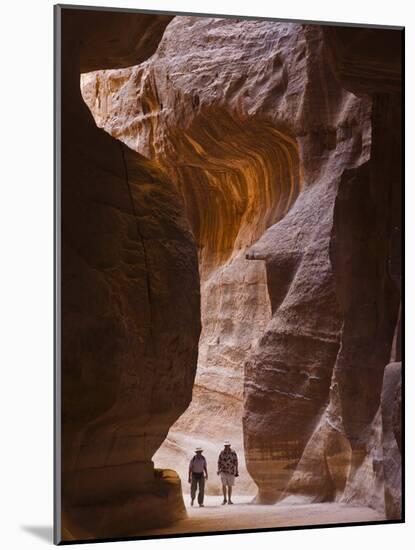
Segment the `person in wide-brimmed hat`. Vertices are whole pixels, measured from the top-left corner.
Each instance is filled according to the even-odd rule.
[[[224,441],[224,449],[220,452],[218,460],[218,469],[217,474],[221,476],[223,495],[223,500],[222,504],[233,504],[231,499],[232,493],[232,488],[234,484],[235,477],[239,477],[238,468],[238,460],[236,452],[231,447],[230,441]]]
[[[195,454],[190,461],[189,466],[189,473],[188,480],[191,485],[191,507],[193,505],[198,487],[198,502],[200,507],[203,507],[205,481],[208,479],[207,462],[202,453],[204,450],[200,447],[195,448]]]

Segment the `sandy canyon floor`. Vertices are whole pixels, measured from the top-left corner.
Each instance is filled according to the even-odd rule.
[[[197,505],[190,507],[187,497],[186,502],[188,517],[171,526],[141,533],[147,535],[167,535],[185,533],[203,533],[215,531],[273,528],[292,526],[306,526],[322,524],[363,522],[386,520],[383,515],[370,508],[350,506],[336,503],[306,504],[293,504],[261,505],[251,504],[252,497],[236,495],[233,499],[234,505],[221,505],[221,497],[213,496],[205,496],[205,505],[202,509]]]

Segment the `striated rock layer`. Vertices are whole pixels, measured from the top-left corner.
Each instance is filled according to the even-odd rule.
[[[195,388],[191,406],[170,431],[167,440],[154,459],[166,464],[172,453],[181,458],[183,474],[194,443],[207,447],[208,461],[215,460],[221,438],[230,438],[241,455],[244,378],[244,364],[257,339],[262,335],[295,268],[298,254],[292,247],[299,238],[291,226],[278,244],[294,253],[277,275],[267,276],[263,257],[246,259],[246,249],[258,240],[266,229],[288,215],[305,181],[318,178],[326,168],[325,150],[332,150],[339,134],[341,161],[336,163],[339,174],[343,163],[357,163],[368,151],[370,102],[359,99],[340,88],[321,58],[321,29],[269,22],[190,18],[176,18],[168,27],[156,53],[149,61],[129,70],[95,73],[83,76],[83,95],[99,125],[149,157],[156,158],[176,183],[184,198],[188,216],[199,246],[203,326]],[[249,469],[258,485],[263,486],[260,461],[264,459],[265,476],[276,477],[267,448],[270,435],[263,424],[256,426],[255,412],[251,409],[252,430],[244,430]],[[335,198],[334,190],[326,201],[328,183],[318,191],[321,196],[306,194],[310,212],[309,228],[298,224],[307,243],[322,232],[323,220],[330,224],[330,206]],[[339,322],[333,321],[327,332],[328,362],[333,364]],[[272,411],[267,400],[261,397],[262,407]],[[249,371],[245,381],[245,394],[249,394]],[[249,477],[242,471],[239,489]],[[304,270],[311,279],[310,264]],[[332,291],[327,301],[336,302]],[[253,485],[247,484],[244,489],[251,491]],[[311,263],[315,251],[309,250]],[[322,89],[322,74],[326,80]],[[254,385],[260,391],[260,381]]]
[[[372,499],[384,502],[386,517],[395,520],[401,518],[401,463],[399,435],[400,427],[400,367],[385,364],[401,360],[401,331],[402,199],[402,31],[367,29],[359,34],[353,28],[332,28],[325,31],[325,39],[336,76],[344,86],[359,95],[372,96],[372,137],[370,161],[364,168],[352,176],[342,190],[333,240],[333,264],[336,271],[338,293],[344,316],[341,351],[336,362],[335,377],[338,382],[338,395],[343,416],[343,429],[350,442],[352,454],[351,472],[343,500],[370,504]],[[361,211],[352,224],[350,218],[351,205],[356,203],[352,196],[360,197]],[[380,436],[373,441],[366,434],[376,425],[378,416],[382,418]],[[396,430],[391,435],[390,416]],[[361,458],[375,456],[373,461]],[[365,397],[356,403],[356,396]],[[366,483],[371,476],[373,484]]]
[[[385,441],[383,400],[384,368],[399,345],[401,176],[400,103],[399,31],[331,28],[264,21],[177,17],[168,26],[154,56],[130,69],[83,74],[82,94],[99,126],[147,157],[157,161],[179,188],[199,251],[203,323],[197,373],[191,406],[173,427],[154,459],[161,464],[175,463],[183,477],[194,445],[204,445],[209,462],[215,459],[223,436],[233,441],[258,489],[257,502],[274,502],[282,498],[313,501],[334,500],[367,504],[385,511],[389,517],[397,517],[399,461],[389,435]],[[253,486],[244,470],[237,486],[249,492]],[[219,491],[218,484],[210,482],[209,491]],[[393,424],[399,432],[398,411]],[[387,54],[382,44],[393,44]]]
[[[327,242],[329,259],[328,270],[336,301],[332,319],[338,321],[338,348],[326,365],[332,364],[319,407],[310,412],[318,394],[310,385],[311,377],[300,386],[297,382],[289,391],[302,387],[296,396],[277,396],[277,407],[284,403],[289,416],[282,420],[275,414],[273,427],[277,437],[287,434],[288,450],[277,439],[277,450],[280,458],[292,459],[266,483],[262,498],[273,500],[295,494],[313,500],[339,500],[351,503],[368,504],[385,512],[388,518],[400,519],[400,460],[387,432],[384,399],[388,392],[384,368],[390,357],[399,316],[400,284],[398,272],[399,250],[394,249],[400,229],[401,209],[401,135],[399,83],[392,79],[396,87],[395,94],[390,94],[390,68],[387,64],[381,79],[382,46],[376,50],[375,44],[399,41],[400,33],[395,31],[365,33],[364,41],[358,30],[344,32],[355,34],[347,39],[347,54],[351,57],[350,43],[356,49],[350,79],[343,79],[329,48],[327,60],[340,82],[360,95],[367,96],[367,79],[361,87],[349,85],[353,78],[361,84],[358,60],[362,59],[366,76],[374,67],[370,155],[365,162],[354,167],[343,164],[337,186]],[[291,279],[289,290],[247,366],[249,379],[249,369],[255,368],[254,379],[258,378],[257,371],[265,365],[284,374],[293,357],[292,350],[284,357],[287,327],[295,318],[290,309],[298,300],[310,304],[310,276],[299,277],[304,255],[300,255],[302,261]],[[250,251],[254,257],[266,257],[271,279],[275,268],[279,272],[282,265],[272,245],[281,240],[281,233],[292,215],[298,222],[299,216],[292,211],[283,221],[272,228]],[[309,353],[305,346],[298,346],[302,353],[301,361],[310,366],[314,352]],[[328,304],[320,303],[319,319],[315,326],[320,330]],[[252,393],[260,413],[265,404],[254,386]],[[302,299],[297,284],[302,278],[307,284],[307,298]],[[310,319],[311,308],[304,312],[302,321],[295,323],[297,327]],[[250,430],[250,413],[254,407],[247,402],[248,435]],[[394,67],[393,75],[399,74],[399,56]],[[292,434],[302,434],[301,438],[293,443]],[[291,397],[302,404],[295,410]],[[274,386],[277,394],[281,393],[281,382]],[[314,253],[312,258],[323,260],[321,254]],[[294,373],[298,368],[298,360],[290,370]],[[321,362],[322,354],[319,346],[317,358]],[[268,383],[263,383],[264,390],[269,391]],[[297,427],[292,421],[299,416]],[[331,287],[324,282],[325,291]],[[267,473],[266,463],[261,466]]]
[[[61,8],[57,19],[62,33],[62,91],[60,96],[62,120],[61,166],[62,240],[61,300],[62,321],[61,380],[61,485],[58,489],[62,496],[61,539],[68,540],[133,535],[145,528],[163,526],[185,516],[180,480],[174,471],[154,469],[152,456],[166,436],[169,428],[189,404],[195,375],[200,324],[200,301],[196,246],[185,217],[183,203],[171,182],[157,166],[99,129],[82,99],[79,87],[80,72],[86,68],[129,63],[111,38],[131,22],[129,14],[102,14],[96,19],[88,12]],[[141,55],[134,51],[134,60],[144,59],[154,49],[169,18],[133,16],[134,33],[141,35],[151,20],[152,33]],[[111,41],[111,60],[100,58],[108,37]]]

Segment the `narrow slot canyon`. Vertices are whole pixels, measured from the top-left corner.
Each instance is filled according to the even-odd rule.
[[[62,95],[64,136],[63,223],[63,374],[63,522],[67,539],[199,532],[396,519],[400,518],[400,326],[401,134],[399,44],[385,31],[351,29],[266,21],[134,14],[101,15],[100,23],[69,9],[63,21],[72,39],[62,48],[67,86]],[[222,491],[215,465],[224,440],[230,440],[241,464],[234,492],[238,507],[219,507]],[[195,447],[203,447],[209,470],[205,513],[188,507],[188,465]],[[384,33],[392,47],[385,54]],[[379,54],[367,45],[375,39]]]
[[[255,496],[257,489],[245,466],[242,426],[244,382],[244,365],[251,349],[271,318],[271,308],[264,261],[246,258],[248,248],[260,238],[268,228],[283,218],[294,203],[301,189],[302,181],[298,145],[295,139],[267,122],[253,118],[243,121],[236,119],[223,109],[209,109],[201,114],[196,113],[186,130],[163,128],[162,146],[137,140],[136,132],[156,139],[161,100],[150,75],[138,67],[131,70],[84,74],[81,78],[82,94],[98,124],[103,125],[108,118],[107,130],[129,145],[142,146],[140,153],[151,156],[174,183],[183,199],[185,212],[197,244],[201,290],[201,331],[197,370],[190,407],[170,429],[167,438],[153,458],[155,465],[162,468],[174,468],[180,475],[184,492],[188,492],[187,476],[188,464],[195,447],[202,446],[212,474],[206,489],[207,494],[222,495],[221,481],[216,474],[216,462],[223,441],[229,439],[239,456],[241,474],[237,489],[240,494]],[[134,101],[136,113],[129,113],[130,120],[121,116],[126,96],[137,88],[143,90],[143,96]],[[112,128],[113,119],[126,123],[122,131]],[[122,97],[122,105],[112,105],[114,96]],[[145,79],[145,83],[138,82],[139,75]]]
[[[201,445],[213,475],[207,487],[207,494],[221,495],[220,479],[216,475],[216,461],[224,440],[231,440],[240,462],[240,477],[237,488],[238,493],[254,496],[256,488],[245,467],[242,426],[244,381],[244,365],[250,350],[263,331],[271,316],[264,261],[252,261],[246,258],[246,251],[269,227],[283,217],[297,197],[301,185],[298,151],[295,141],[265,124],[259,124],[254,121],[242,125],[223,113],[212,113],[196,122],[185,134],[185,150],[175,144],[178,157],[186,160],[170,174],[183,195],[186,211],[198,244],[201,285],[201,313],[202,329],[199,345],[198,364],[191,405],[171,429],[165,442],[153,458],[162,468],[173,462],[182,479],[186,479],[190,451]],[[192,182],[198,182],[196,189]]]

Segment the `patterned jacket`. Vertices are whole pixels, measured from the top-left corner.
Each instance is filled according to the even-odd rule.
[[[236,452],[231,449],[229,451],[225,450],[222,450],[219,455],[218,462],[218,471],[220,472],[227,473],[235,475],[238,471],[238,460]]]

